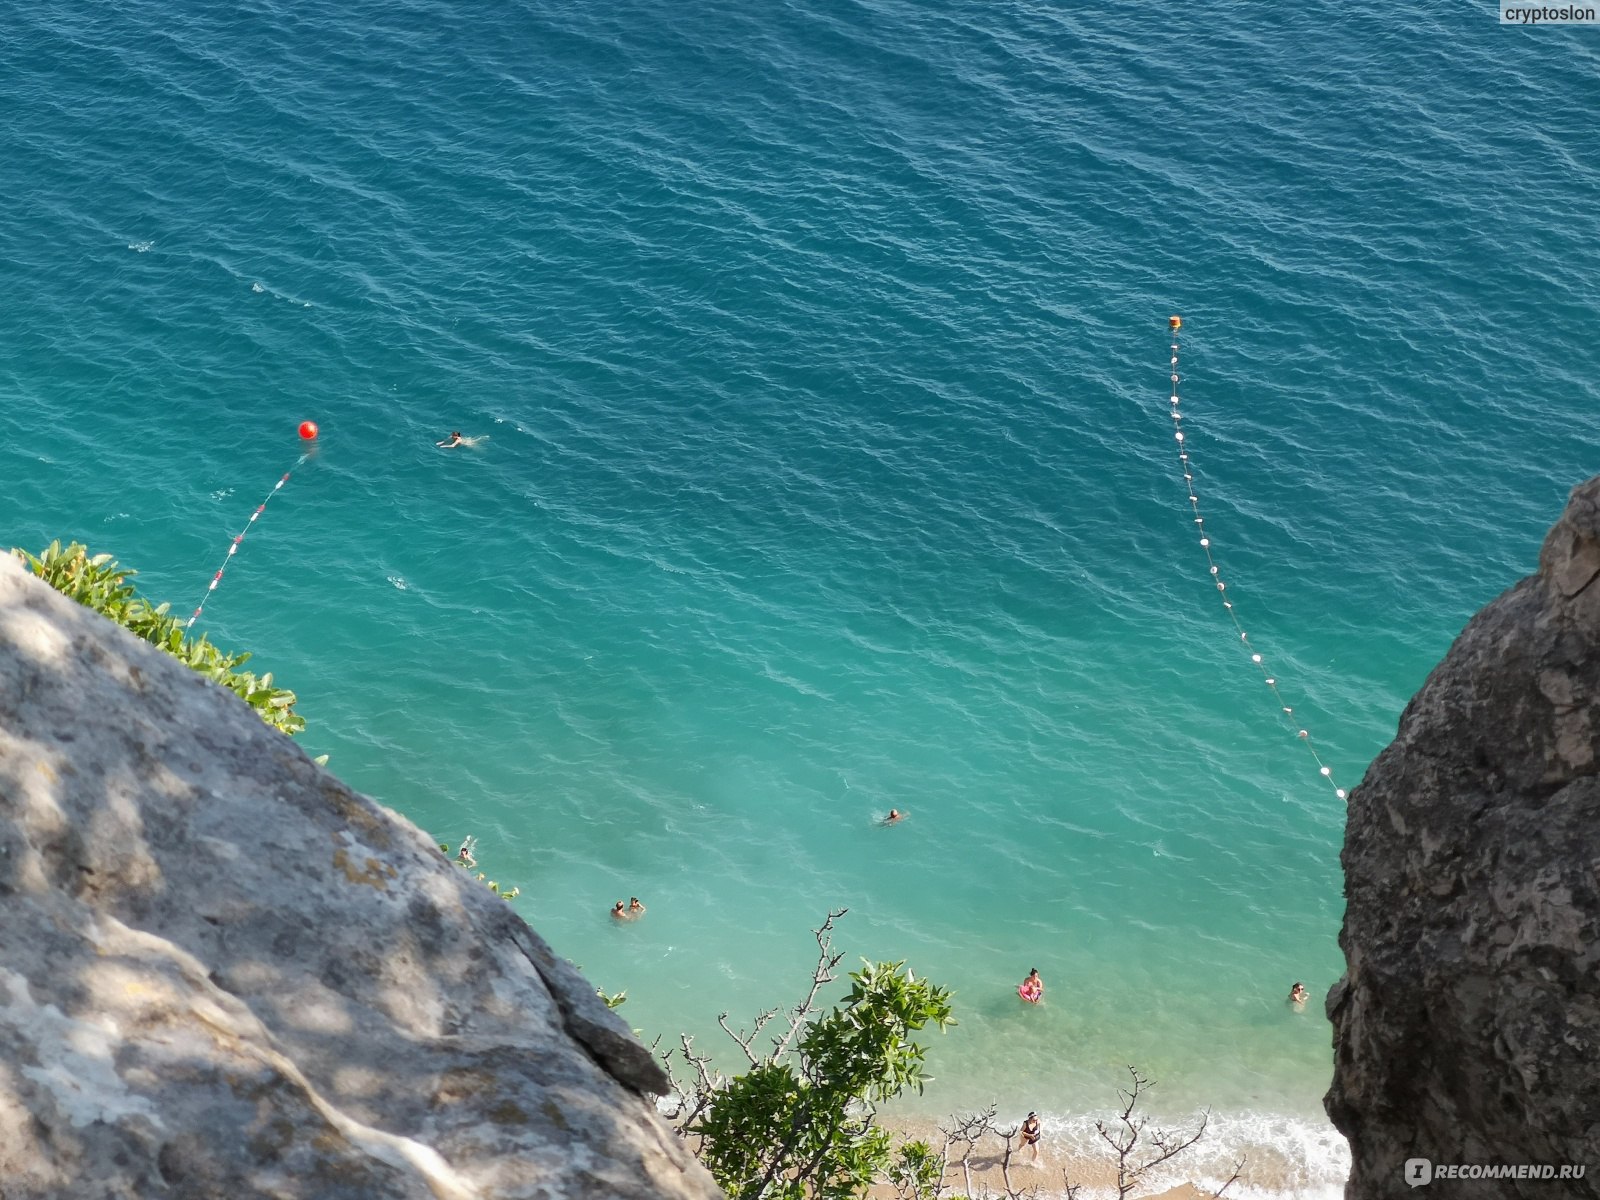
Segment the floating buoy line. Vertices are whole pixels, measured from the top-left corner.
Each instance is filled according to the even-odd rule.
[[[269,502],[288,483],[292,473],[307,461],[310,456],[309,449],[283,474],[266,497],[251,515],[244,530],[233,538],[222,564],[212,578],[205,594],[185,625],[185,631],[192,627],[201,614],[205,605],[221,583],[227,567],[239,550],[246,535],[263,513]],[[306,421],[301,423],[298,432],[301,439],[307,442],[314,441],[318,435],[318,429],[314,422]]]
[[[1179,333],[1182,327],[1181,316],[1169,316],[1170,348],[1170,412],[1182,475],[1198,539],[1207,561],[1208,571],[1223,605],[1238,634],[1240,643],[1276,700],[1286,724],[1306,747],[1315,763],[1321,777],[1327,780],[1339,800],[1347,799],[1347,792],[1334,781],[1331,767],[1324,762],[1307,730],[1295,720],[1293,707],[1285,702],[1276,676],[1270,672],[1261,653],[1256,650],[1241,622],[1220,571],[1200,507],[1189,454],[1182,425],[1183,417],[1180,410]]]

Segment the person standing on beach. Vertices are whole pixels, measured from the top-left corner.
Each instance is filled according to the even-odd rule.
[[[1036,1112],[1030,1111],[1019,1129],[1023,1145],[1031,1150],[1031,1162],[1035,1164],[1039,1163],[1039,1154],[1038,1147],[1041,1137],[1041,1127]]]

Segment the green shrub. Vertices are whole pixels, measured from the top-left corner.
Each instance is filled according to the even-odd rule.
[[[748,1035],[733,1034],[722,1013],[719,1022],[746,1055],[750,1070],[732,1080],[711,1069],[709,1056],[694,1050],[691,1037],[683,1036],[681,1055],[695,1073],[689,1081],[672,1080],[678,1102],[671,1120],[732,1200],[863,1200],[876,1181],[889,1180],[901,1195],[936,1196],[945,1161],[923,1140],[894,1146],[889,1133],[876,1124],[877,1106],[912,1088],[920,1093],[926,1081],[923,1049],[914,1036],[930,1025],[942,1031],[955,1023],[949,990],[918,978],[900,962],[869,962],[850,974],[851,992],[828,1012],[819,1012],[816,998],[843,957],[832,949],[831,929],[844,910],[832,911],[817,933],[819,958],[808,997],[786,1013],[789,1031],[760,1056],[751,1045],[779,1009],[763,1012]]]
[[[74,542],[64,548],[56,540],[37,557],[19,549],[12,552],[41,579],[62,594],[103,615],[185,663],[190,668],[236,693],[269,725],[290,736],[304,729],[304,719],[292,711],[297,699],[293,692],[273,686],[271,672],[261,676],[237,669],[251,658],[249,653],[229,654],[212,645],[204,636],[189,638],[180,620],[170,615],[168,603],[153,607],[138,595],[129,580],[138,572],[120,567],[109,554],[90,556],[85,546]]]

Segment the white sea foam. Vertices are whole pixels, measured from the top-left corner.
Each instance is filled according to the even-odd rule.
[[[1338,1200],[1350,1169],[1350,1151],[1343,1137],[1328,1123],[1276,1114],[1248,1113],[1213,1113],[1199,1142],[1145,1177],[1144,1191],[1155,1193],[1189,1181],[1208,1191],[1219,1188],[1238,1172],[1238,1177],[1226,1194],[1250,1200]],[[1114,1166],[1115,1156],[1095,1127],[1096,1120],[1104,1122],[1112,1133],[1119,1131],[1118,1113],[1110,1112],[1064,1117],[1043,1114],[1045,1145],[1051,1160],[1071,1161],[1084,1184],[1080,1200],[1098,1200],[1115,1195],[1115,1189],[1104,1187],[1101,1172]],[[1199,1114],[1183,1120],[1151,1122],[1150,1129],[1191,1130],[1198,1128]],[[1135,1152],[1129,1162],[1137,1163],[1142,1157]]]
[[[1345,1140],[1325,1121],[1274,1114],[1213,1112],[1199,1141],[1144,1177],[1137,1195],[1155,1194],[1188,1182],[1209,1192],[1217,1190],[1237,1174],[1225,1194],[1253,1200],[1335,1200],[1341,1196],[1351,1161]],[[1080,1200],[1110,1200],[1118,1157],[1095,1127],[1101,1121],[1113,1135],[1122,1133],[1118,1112],[1081,1113],[1065,1116],[1041,1109],[1042,1157],[1037,1167],[1026,1157],[1012,1161],[1013,1182],[1028,1187],[1039,1184],[1041,1196],[1059,1196],[1062,1177],[1079,1189]],[[1178,1118],[1153,1116],[1128,1161],[1134,1168],[1149,1157],[1150,1134],[1163,1131],[1181,1137],[1200,1128],[1200,1113]],[[884,1124],[905,1136],[941,1142],[940,1128],[950,1128],[949,1119],[888,1117]],[[972,1166],[992,1175],[1000,1143],[990,1134],[976,1146]],[[995,1124],[1000,1129],[1016,1128],[1022,1112],[1002,1109]]]
[[[297,305],[308,309],[314,307],[312,303],[284,293],[266,287],[259,282],[254,282],[251,286],[252,293],[269,295],[276,299]]]

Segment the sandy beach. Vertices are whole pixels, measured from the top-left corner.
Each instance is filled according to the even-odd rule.
[[[946,1180],[947,1196],[1005,1195],[1007,1184],[1019,1191],[1037,1190],[1039,1197],[1066,1196],[1068,1185],[1079,1188],[1078,1200],[1116,1197],[1116,1157],[1094,1132],[1088,1119],[1067,1129],[1058,1122],[1046,1121],[1037,1164],[1015,1141],[1007,1163],[1003,1139],[992,1133],[979,1140],[962,1169],[960,1147],[953,1150]],[[1342,1195],[1342,1180],[1309,1177],[1301,1157],[1285,1148],[1266,1144],[1222,1147],[1206,1138],[1152,1173],[1130,1193],[1130,1200],[1196,1200],[1211,1196],[1226,1183],[1239,1153],[1246,1159],[1236,1179],[1222,1194],[1232,1200],[1331,1200]],[[879,1123],[905,1137],[925,1139],[936,1148],[945,1140],[939,1122],[918,1117],[882,1116]],[[1015,1129],[1015,1119],[996,1123],[1003,1129]]]

